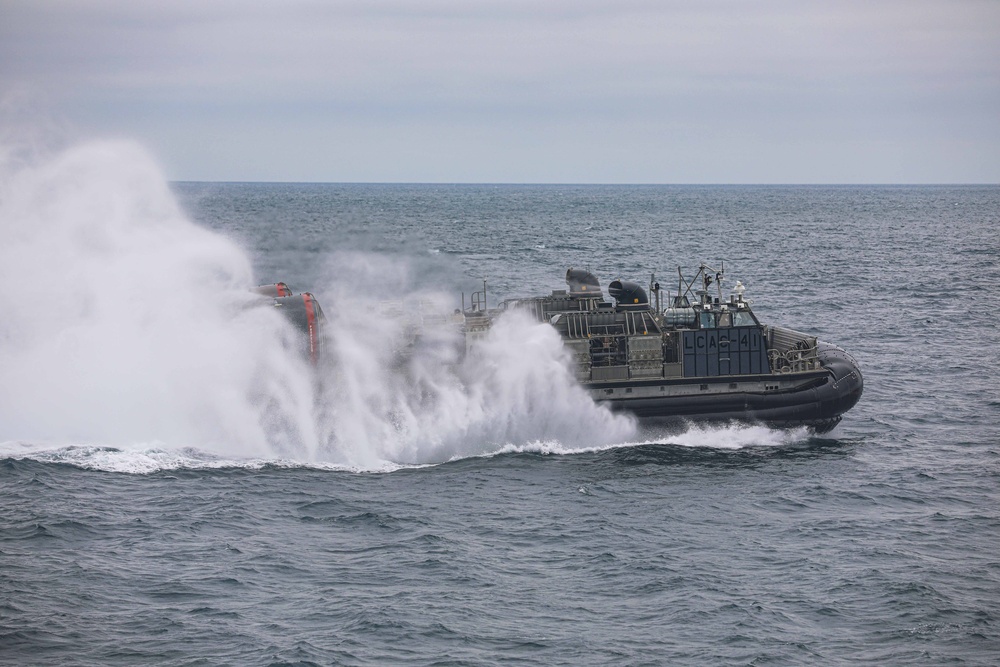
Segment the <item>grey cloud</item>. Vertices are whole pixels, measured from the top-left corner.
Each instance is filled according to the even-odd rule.
[[[716,153],[720,180],[749,150],[762,150],[761,161],[735,177],[751,181],[785,177],[789,150],[773,145],[778,140],[857,173],[829,143],[831,136],[871,154],[870,165],[893,164],[891,159],[873,159],[900,147],[876,142],[887,129],[897,142],[958,146],[977,136],[984,143],[972,151],[1000,150],[994,119],[1000,116],[1000,3],[906,1],[826,3],[774,1],[750,4],[739,2],[458,1],[400,2],[235,2],[175,3],[85,2],[3,3],[0,33],[0,81],[38,87],[87,128],[135,133],[170,153],[167,160],[179,178],[192,173],[195,159],[224,172],[227,154],[233,165],[247,162],[234,141],[213,155],[203,155],[201,133],[246,128],[242,146],[261,140],[252,135],[292,136],[304,132],[333,141],[330,124],[376,142],[370,123],[387,123],[386,132],[407,144],[424,144],[406,133],[437,137],[441,147],[458,137],[476,136],[483,163],[473,171],[488,175],[487,164],[508,153],[518,129],[531,138],[519,150],[524,163],[543,161],[549,174],[579,174],[578,165],[560,164],[560,156],[576,153],[567,142],[588,142],[610,157],[649,142],[694,164]],[[1000,163],[970,155],[967,164],[957,164],[953,151],[932,180],[968,180],[968,165],[979,164],[977,180],[1000,180]],[[915,170],[875,168],[857,178],[874,180],[926,178]],[[653,160],[640,161],[629,174],[646,169],[653,181],[684,175]],[[407,160],[416,179],[435,180],[447,164],[423,177],[412,151],[396,156],[379,140],[388,160]],[[351,179],[349,169],[317,163],[315,178]],[[458,152],[448,180],[459,180],[475,157],[453,147]],[[296,158],[270,160],[273,179]],[[708,135],[729,139],[731,151],[706,140],[697,140]],[[605,166],[589,180],[616,180]],[[508,170],[495,178],[517,178],[514,158]],[[965,127],[948,127],[947,117],[961,117]],[[838,173],[826,164],[812,168],[816,174]],[[241,178],[241,173],[217,173],[217,178]],[[181,154],[185,129],[192,136]],[[601,128],[602,141],[589,128]]]

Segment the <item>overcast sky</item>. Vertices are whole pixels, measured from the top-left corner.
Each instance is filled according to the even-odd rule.
[[[789,0],[330,0],[215,0],[155,2],[128,0],[0,0],[0,94],[61,121],[83,136],[132,137],[148,146],[174,180],[622,183],[1000,183],[1000,0],[867,0],[856,2]]]

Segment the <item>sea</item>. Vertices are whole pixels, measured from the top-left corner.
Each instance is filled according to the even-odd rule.
[[[362,184],[169,182],[146,150],[125,141],[82,144],[4,167],[0,210],[0,665],[51,665],[969,665],[1000,665],[1000,186]],[[569,267],[673,290],[703,264],[724,273],[724,290],[741,281],[759,319],[814,334],[851,352],[866,381],[862,399],[829,434],[740,423],[666,427],[611,413],[576,386],[558,338],[550,327],[505,315],[478,349],[457,355],[447,322],[477,294],[487,305],[562,288]],[[329,320],[322,362],[314,369],[297,352],[286,322],[248,288],[278,281],[315,295]],[[415,326],[438,332],[414,341]]]

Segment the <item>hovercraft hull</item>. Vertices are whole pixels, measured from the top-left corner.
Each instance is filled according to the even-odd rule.
[[[821,370],[803,373],[748,375],[706,378],[700,377],[639,381],[635,380],[587,385],[593,399],[608,405],[612,410],[632,413],[640,418],[670,423],[679,422],[718,422],[727,421],[758,422],[781,428],[805,426],[819,433],[827,432],[837,425],[845,413],[857,404],[863,392],[863,377],[855,362],[839,348],[827,344],[818,355],[824,364]]]

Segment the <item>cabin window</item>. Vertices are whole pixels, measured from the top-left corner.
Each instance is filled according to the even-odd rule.
[[[715,317],[715,313],[711,312],[700,312],[700,327],[704,329],[705,328],[716,328]]]
[[[746,311],[737,311],[732,313],[733,321],[733,326],[752,326],[756,324],[754,319],[750,312]]]
[[[727,312],[719,313],[719,327],[728,327],[732,326],[731,313]]]

